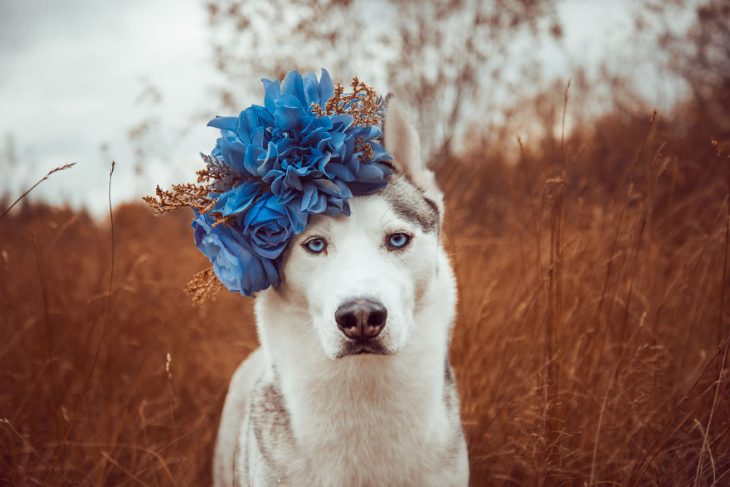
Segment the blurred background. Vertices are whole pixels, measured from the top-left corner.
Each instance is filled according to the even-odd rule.
[[[32,198],[103,214],[106,203],[105,179],[110,159],[117,160],[115,202],[137,198],[161,185],[185,180],[199,164],[198,153],[211,149],[217,134],[204,124],[215,115],[232,114],[261,99],[260,78],[277,78],[290,69],[316,71],[325,66],[341,81],[357,75],[384,92],[392,92],[407,100],[422,129],[428,157],[463,152],[468,141],[478,136],[498,140],[539,134],[542,124],[526,106],[547,87],[574,79],[573,96],[581,95],[580,116],[598,115],[620,101],[637,111],[656,109],[665,112],[694,89],[702,76],[694,69],[709,69],[714,48],[722,48],[725,38],[700,39],[699,29],[713,19],[698,19],[695,11],[702,2],[573,1],[421,2],[350,1],[276,2],[129,1],[112,4],[83,0],[2,1],[0,61],[5,68],[0,85],[2,152],[0,193],[13,197],[51,168],[71,160],[80,163],[74,175],[63,175],[61,181],[37,189]],[[681,41],[694,35],[697,51]],[[567,123],[571,128],[577,107],[573,103]]]
[[[207,263],[192,244],[189,213],[181,211],[155,219],[139,198],[160,185],[191,181],[218,134],[205,123],[216,115],[232,115],[262,99],[260,78],[280,78],[291,69],[317,72],[323,67],[345,85],[354,74],[383,93],[392,92],[407,104],[447,199],[446,244],[458,275],[460,299],[451,355],[458,380],[474,485],[576,484],[679,485],[727,485],[730,481],[730,388],[728,378],[728,201],[730,173],[730,4],[722,0],[430,0],[219,0],[94,2],[90,0],[0,0],[0,210],[0,442],[0,482],[12,484],[201,485],[209,484],[212,444],[229,376],[240,361],[257,346],[249,300],[226,293],[212,303],[194,307],[181,289]],[[52,175],[6,214],[4,210],[49,171],[70,161],[78,164]]]

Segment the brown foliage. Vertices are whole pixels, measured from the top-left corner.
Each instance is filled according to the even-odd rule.
[[[614,115],[567,136],[565,141],[545,141],[524,148],[517,164],[505,159],[494,148],[477,146],[465,160],[445,160],[437,174],[447,196],[446,243],[458,276],[460,297],[451,353],[457,376],[474,485],[574,484],[614,482],[631,485],[723,485],[730,479],[730,385],[728,379],[727,262],[728,238],[727,169],[714,153],[708,137],[677,130],[660,117],[629,120]],[[112,297],[109,293],[110,229],[81,213],[28,205],[0,220],[2,260],[0,270],[0,442],[0,480],[10,483],[208,485],[212,445],[228,379],[238,363],[257,346],[250,300],[223,292],[215,302],[195,308],[181,291],[188,277],[208,264],[191,243],[188,212],[176,212],[158,219],[139,204],[115,209],[116,266]],[[96,369],[90,370],[97,343],[102,347]],[[106,305],[111,307],[106,332],[101,331]]]

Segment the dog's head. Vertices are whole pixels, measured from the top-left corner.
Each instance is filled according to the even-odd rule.
[[[439,249],[439,233],[443,209],[443,197],[435,182],[434,174],[425,167],[421,156],[418,135],[398,105],[391,100],[385,122],[385,146],[393,156],[394,173],[383,190],[371,195],[355,197],[350,202],[352,215],[338,217],[322,216],[312,217],[305,231],[292,241],[283,262],[283,283],[274,292],[303,311],[312,326],[324,352],[330,359],[365,353],[380,354],[396,353],[402,348],[418,325],[414,321],[414,313],[424,292],[436,275]]]

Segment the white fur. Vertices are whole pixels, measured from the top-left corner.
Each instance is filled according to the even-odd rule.
[[[415,223],[398,215],[383,196],[379,194],[353,198],[351,217],[313,217],[306,230],[291,243],[285,258],[282,286],[264,291],[256,298],[255,309],[261,347],[244,362],[233,377],[220,424],[214,463],[214,485],[234,485],[234,479],[245,485],[339,486],[404,485],[461,486],[469,484],[466,448],[458,418],[458,400],[450,412],[444,393],[449,391],[445,376],[450,328],[454,318],[456,298],[455,280],[447,257],[439,242],[438,232],[426,232]],[[337,358],[346,340],[334,321],[335,310],[343,301],[364,296],[380,300],[388,310],[387,324],[379,336],[389,355],[364,354]],[[386,120],[386,145],[399,159],[400,169],[432,199],[441,195],[413,148],[417,143],[413,129],[401,126],[407,122],[399,113]],[[251,424],[252,403],[264,386],[275,383],[282,397],[292,438],[284,442],[277,435],[256,439]],[[414,236],[407,250],[392,253],[383,244],[388,233],[406,232]],[[300,245],[314,234],[329,241],[326,254],[312,255]],[[258,454],[254,446],[265,441],[267,455]]]

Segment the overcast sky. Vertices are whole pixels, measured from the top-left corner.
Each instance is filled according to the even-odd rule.
[[[112,157],[118,162],[113,184],[114,203],[152,192],[155,184],[165,185],[192,179],[193,172],[200,164],[197,153],[209,150],[215,142],[216,132],[204,126],[207,119],[218,113],[218,103],[211,90],[220,80],[211,61],[206,12],[201,0],[128,0],[116,2],[88,0],[0,0],[0,95],[2,151],[0,155],[0,193],[16,195],[52,168],[72,160],[79,163],[74,169],[56,175],[33,192],[33,198],[90,208],[97,216],[105,211],[108,168]],[[573,0],[563,3],[561,13],[568,55],[583,63],[598,59],[624,40],[632,25],[627,1]],[[150,117],[159,121],[156,144],[146,165],[144,178],[135,177],[133,149],[127,137],[130,129]],[[570,76],[565,53],[550,47],[544,52],[551,74]],[[11,167],[7,151],[12,139],[17,163]],[[154,85],[161,96],[159,103],[145,88]]]
[[[5,146],[9,136],[15,139],[18,166],[9,170],[7,154],[3,154],[0,190],[16,193],[49,170],[65,162],[78,161],[77,168],[58,174],[38,188],[35,198],[41,196],[54,203],[87,204],[94,209],[104,208],[109,157],[118,160],[114,179],[114,199],[120,201],[149,191],[147,184],[135,181],[128,131],[150,116],[159,116],[170,133],[162,134],[166,164],[159,161],[150,164],[147,179],[164,185],[187,178],[198,162],[197,153],[209,149],[215,133],[205,127],[205,118],[216,111],[215,99],[209,92],[217,74],[211,67],[205,15],[201,2],[168,0],[108,2],[89,0],[0,0],[0,105],[3,115],[0,119],[0,131]],[[150,82],[158,87],[163,96],[158,106],[149,97],[138,100]],[[101,149],[103,143],[109,144],[105,155]]]

